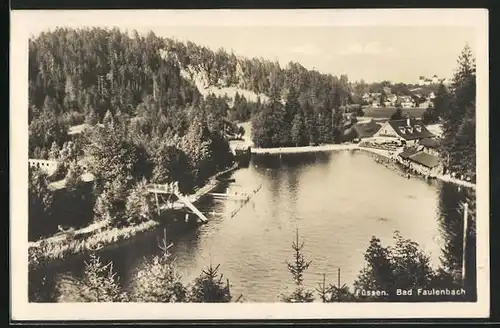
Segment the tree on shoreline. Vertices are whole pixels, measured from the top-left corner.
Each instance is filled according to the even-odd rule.
[[[187,289],[183,284],[180,276],[175,269],[174,260],[169,250],[173,245],[172,243],[168,244],[166,238],[166,231],[164,231],[164,236],[161,243],[157,244],[162,253],[161,255],[155,255],[150,261],[146,262],[143,268],[136,274],[136,278],[133,285],[133,291],[131,297],[134,301],[141,302],[160,302],[164,303],[183,302],[187,302]]]
[[[449,169],[455,172],[467,174],[474,180],[476,163],[475,162],[475,141],[476,83],[476,76],[475,59],[473,58],[471,49],[467,43],[458,58],[458,65],[453,79],[451,100],[446,99],[445,103],[442,110],[443,126],[443,156]]]
[[[231,302],[232,298],[230,291],[229,280],[223,281],[223,274],[219,274],[220,263],[214,268],[211,263],[208,268],[203,270],[200,276],[196,278],[190,287],[188,298],[190,302],[199,303],[226,303]]]
[[[431,288],[434,284],[436,274],[430,265],[430,258],[418,248],[418,244],[408,239],[403,238],[397,230],[394,234],[395,245],[385,247],[381,245],[380,239],[372,237],[370,244],[365,254],[366,265],[361,271],[357,279],[354,283],[354,289],[360,291],[384,291],[388,294],[377,296],[371,295],[363,296],[359,296],[359,300],[364,301],[392,301],[417,300],[421,301],[423,298],[415,293],[412,295],[398,295],[396,290],[415,290],[418,288]]]
[[[294,257],[292,262],[286,261],[287,267],[293,278],[293,280],[296,286],[295,290],[291,294],[282,296],[282,301],[289,303],[306,303],[313,302],[314,300],[313,292],[305,288],[303,284],[304,282],[304,273],[309,267],[312,262],[306,260],[303,254],[303,250],[304,244],[299,242],[299,234],[297,229],[296,234],[296,240],[292,243],[292,247],[294,251]]]
[[[40,232],[45,231],[44,227],[48,224],[53,211],[53,206],[54,198],[53,191],[49,189],[47,175],[39,169],[35,168],[29,168],[28,186],[29,198],[29,206],[28,210],[29,216],[29,224],[30,228],[29,233],[31,239],[38,236]]]
[[[103,264],[98,256],[92,253],[89,262],[85,262],[85,270],[83,278],[80,282],[80,286],[79,290],[81,298],[86,302],[124,302],[128,301],[128,297],[126,293],[122,292],[119,283],[118,284],[119,279],[115,271],[114,272],[112,261],[105,265]]]

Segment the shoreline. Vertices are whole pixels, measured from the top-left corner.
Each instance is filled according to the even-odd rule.
[[[251,153],[260,155],[265,154],[283,154],[306,153],[322,152],[342,150],[360,150],[383,157],[391,160],[390,151],[381,149],[359,146],[358,144],[329,144],[327,145],[314,146],[292,147],[264,148],[251,148]],[[445,175],[440,174],[432,177],[441,181],[455,184],[464,187],[476,189],[476,184],[471,182],[458,179]]]
[[[115,227],[106,229],[90,235],[83,239],[60,239],[59,242],[44,242],[45,240],[39,241],[37,245],[28,246],[28,264],[31,269],[35,269],[42,265],[45,265],[53,261],[62,260],[70,256],[80,255],[98,248],[109,246],[118,242],[126,240],[140,233],[144,233],[160,225],[160,222],[151,219],[137,225],[125,227]]]
[[[78,230],[60,234],[58,233],[44,239],[28,243],[28,264],[35,268],[44,263],[56,260],[63,260],[68,256],[73,256],[87,252],[98,247],[107,247],[121,241],[126,240],[140,233],[146,232],[155,228],[162,223],[154,219],[150,219],[139,224],[125,227],[108,227],[105,221],[98,222]],[[238,164],[236,163],[230,167],[211,176],[204,185],[195,190],[193,194],[187,196],[190,202],[194,203],[210,192],[219,185],[218,177],[238,169]],[[84,235],[84,238],[73,238]]]
[[[361,148],[356,144],[329,144],[325,145],[313,146],[291,147],[265,148],[251,148],[251,154],[280,154],[297,153],[320,152],[326,151],[345,150],[351,150]]]
[[[103,222],[95,223],[76,231],[61,234],[57,234],[38,241],[28,243],[29,265],[37,267],[41,264],[55,260],[62,260],[66,257],[76,255],[90,251],[98,247],[106,247],[128,239],[140,233],[146,232],[160,225],[159,221],[151,219],[136,225],[125,227],[109,227]],[[358,150],[362,151],[389,159],[391,159],[390,152],[386,150],[367,147],[362,147],[357,144],[333,144],[329,145],[296,147],[268,148],[252,148],[252,154],[281,154],[302,153],[321,152],[343,150]],[[194,191],[196,192],[186,197],[192,202],[196,202],[219,185],[218,177],[238,169],[237,162],[234,165],[224,170],[217,173],[210,177],[204,185]],[[432,178],[461,186],[475,189],[476,185],[470,182],[457,179],[443,175],[437,175]],[[84,235],[84,238],[73,238]]]

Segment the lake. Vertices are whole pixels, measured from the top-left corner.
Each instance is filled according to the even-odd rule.
[[[220,265],[220,270],[231,282],[231,293],[235,298],[242,294],[244,302],[278,302],[280,294],[293,289],[293,283],[284,261],[293,257],[292,245],[297,229],[304,244],[304,256],[313,262],[305,276],[306,287],[315,288],[324,274],[329,282],[337,282],[337,269],[341,268],[341,282],[351,286],[364,265],[364,255],[372,235],[380,238],[383,244],[393,243],[392,236],[397,229],[403,237],[414,240],[430,257],[433,265],[439,265],[444,250],[458,263],[461,256],[461,215],[457,209],[467,191],[449,184],[415,178],[407,179],[395,170],[375,162],[372,155],[359,151],[341,151],[328,153],[276,155],[254,155],[249,167],[235,171],[231,176],[235,181],[221,186],[217,192],[240,193],[262,187],[243,207],[240,200],[231,198],[213,199],[208,196],[199,207],[209,218],[208,224],[188,229],[168,229],[166,238],[174,243],[172,250],[180,274],[189,282],[211,263]],[[124,286],[129,286],[135,273],[144,263],[144,259],[158,252],[158,239],[163,236],[163,227],[101,251],[103,260],[112,260]],[[60,294],[59,301],[71,301],[74,288],[73,279],[82,275],[84,258],[76,257],[50,269],[50,282],[47,286]],[[239,208],[234,216],[229,215]]]

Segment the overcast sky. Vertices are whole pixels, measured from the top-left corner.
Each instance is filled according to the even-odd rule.
[[[420,75],[431,77],[434,73],[440,77],[451,77],[456,66],[457,57],[467,42],[474,50],[474,30],[470,28],[442,27],[333,27],[171,27],[158,29],[150,28],[158,35],[191,41],[216,49],[220,47],[234,51],[236,55],[255,56],[278,61],[285,66],[290,61],[297,61],[307,68],[337,75],[347,74],[350,81],[362,79],[369,81],[389,80],[395,82],[417,82]],[[141,32],[148,29],[142,27]]]
[[[115,14],[83,13],[79,15],[60,12],[38,14],[30,19],[36,26],[28,28],[34,36],[42,30],[52,29],[56,26],[78,27],[107,26],[118,26],[123,30],[131,31],[135,29],[142,33],[152,30],[159,36],[172,37],[181,40],[189,40],[215,50],[222,47],[238,55],[277,60],[284,66],[290,61],[300,62],[306,68],[336,75],[347,74],[351,81],[363,79],[368,82],[386,80],[397,82],[416,83],[420,75],[431,77],[435,74],[441,77],[452,77],[457,58],[467,42],[475,54],[476,30],[470,23],[473,17],[465,15],[457,16],[454,11],[415,11],[411,13],[391,10],[385,13],[388,18],[380,17],[382,13],[350,11],[328,12],[322,15],[308,16],[288,16],[281,11],[247,14],[219,12],[216,18],[210,18],[213,13],[197,12],[198,16],[188,13],[168,16],[161,12],[152,11],[147,14],[130,12],[127,17],[122,11]],[[374,18],[376,25],[370,25],[369,20]],[[310,24],[305,23],[303,17],[308,17]],[[279,20],[279,25],[268,24]],[[458,24],[469,24],[469,27],[462,27]],[[203,19],[211,23],[204,26]],[[393,21],[400,25],[389,26]],[[405,23],[409,20],[416,23]],[[300,15],[306,11],[298,11]]]

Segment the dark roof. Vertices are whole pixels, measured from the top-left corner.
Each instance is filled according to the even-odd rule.
[[[432,168],[438,165],[439,161],[438,157],[429,154],[424,152],[420,152],[410,157],[410,160],[427,167]]]
[[[425,138],[421,140],[419,142],[420,146],[421,145],[428,148],[438,148],[440,145],[440,141],[434,138]]]
[[[399,156],[406,159],[410,158],[410,157],[418,152],[416,149],[412,148],[405,148],[399,155]]]
[[[401,138],[408,140],[420,139],[433,137],[434,136],[425,126],[420,120],[410,119],[410,127],[407,123],[407,119],[401,119],[399,120],[393,120],[387,121],[391,126]]]
[[[370,122],[364,123],[355,123],[354,128],[359,138],[364,138],[371,137],[377,132],[378,132],[381,127],[381,125],[372,120],[368,121]]]

